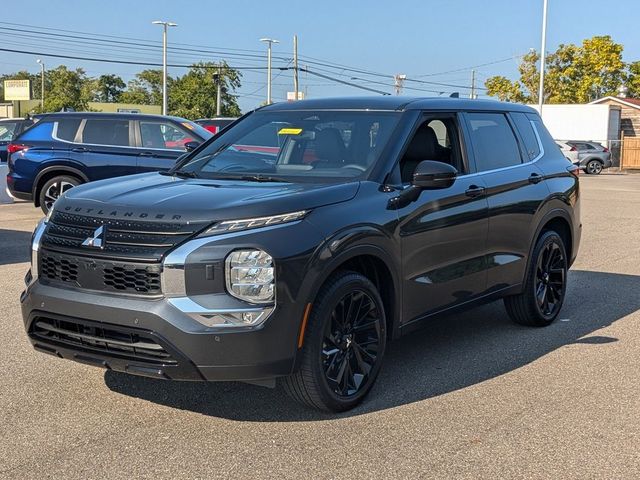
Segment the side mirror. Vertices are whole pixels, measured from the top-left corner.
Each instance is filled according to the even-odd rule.
[[[428,160],[424,160],[419,163],[415,170],[413,175],[412,186],[422,189],[442,189],[450,187],[456,181],[458,171],[451,165],[441,162]]]
[[[190,152],[196,149],[201,143],[197,141],[189,141],[184,144],[184,147],[187,152]]]

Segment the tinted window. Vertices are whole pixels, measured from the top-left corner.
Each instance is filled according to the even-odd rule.
[[[18,127],[18,122],[0,122],[0,141],[9,141],[13,139],[14,134],[18,133],[19,128]]]
[[[540,147],[532,125],[529,119],[522,113],[511,113],[511,116],[518,131],[524,143],[525,156],[528,160],[532,160],[540,154]]]
[[[140,121],[140,131],[142,146],[146,148],[159,149],[170,149],[183,150],[186,142],[194,141],[193,135],[169,122],[147,121]]]
[[[521,158],[517,141],[505,115],[497,113],[469,113],[468,116],[472,142],[478,171],[486,171],[521,164]]]
[[[56,122],[56,137],[62,140],[73,142],[75,139],[78,128],[82,120],[78,118],[69,118],[67,119],[62,119]]]
[[[83,131],[82,138],[82,142],[85,143],[100,145],[129,146],[129,120],[95,119],[89,118],[86,121]]]

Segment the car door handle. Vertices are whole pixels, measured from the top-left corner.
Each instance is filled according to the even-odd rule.
[[[81,153],[89,151],[87,148],[83,147],[76,147],[72,149],[72,152]]]
[[[465,192],[465,195],[469,197],[474,198],[479,196],[484,195],[486,190],[485,187],[475,185],[471,185]]]
[[[529,183],[534,184],[536,184],[540,182],[544,179],[544,177],[534,172],[529,177]]]
[[[154,157],[155,155],[155,153],[146,151],[141,153],[140,152],[139,156],[150,157]]]

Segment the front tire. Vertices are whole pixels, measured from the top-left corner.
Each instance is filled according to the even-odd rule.
[[[568,264],[565,245],[561,236],[556,231],[544,231],[537,241],[531,257],[523,292],[517,295],[507,297],[503,300],[507,311],[513,321],[521,325],[542,327],[551,324],[558,316],[564,300],[566,289]]]
[[[40,190],[39,197],[39,203],[41,208],[45,215],[46,215],[57,198],[68,190],[82,183],[75,177],[64,175],[57,176],[50,179],[45,182]]]
[[[349,410],[361,402],[373,386],[382,364],[386,346],[386,320],[384,308],[380,295],[371,281],[359,273],[344,271],[336,274],[328,280],[319,292],[308,319],[299,371],[282,380],[285,391],[295,400],[315,409],[330,412],[339,412]]]
[[[594,175],[600,174],[603,168],[603,164],[600,161],[596,160],[592,160],[587,163],[586,168],[586,173],[591,174],[596,174]]]

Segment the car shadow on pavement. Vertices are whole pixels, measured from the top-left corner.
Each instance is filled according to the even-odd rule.
[[[239,383],[195,383],[155,380],[109,371],[105,372],[105,383],[112,391],[175,408],[238,421],[311,421],[362,415],[424,400],[483,382],[524,366],[557,349],[572,344],[580,344],[580,348],[598,348],[617,339],[608,336],[591,334],[640,309],[640,276],[586,271],[571,271],[567,299],[557,321],[547,328],[530,328],[512,324],[500,302],[487,304],[463,313],[434,319],[423,328],[391,343],[380,375],[375,386],[363,403],[355,409],[338,415],[324,414],[306,408],[289,399],[281,388],[271,389]]]
[[[17,263],[28,262],[30,258],[30,246],[32,233],[27,231],[0,229],[0,265],[5,265]]]

